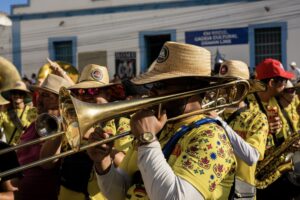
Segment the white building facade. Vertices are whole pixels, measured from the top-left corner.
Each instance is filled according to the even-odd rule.
[[[288,69],[288,63],[294,61],[300,64],[299,48],[300,44],[300,0],[272,0],[266,1],[242,0],[167,0],[163,1],[155,0],[133,0],[129,1],[119,0],[28,0],[28,4],[20,6],[13,6],[11,17],[13,21],[12,31],[6,30],[4,35],[12,34],[4,43],[5,51],[0,49],[0,53],[12,60],[22,74],[36,73],[42,65],[46,63],[46,58],[70,62],[80,70],[87,64],[92,63],[108,66],[111,78],[115,73],[122,77],[129,76],[146,71],[158,54],[160,49],[164,42],[169,40],[194,44],[209,49],[212,54],[212,64],[217,58],[242,60],[248,64],[251,69],[263,59],[269,57],[277,58],[282,61],[284,67]]]

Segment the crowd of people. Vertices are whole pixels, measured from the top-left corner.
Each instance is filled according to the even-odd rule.
[[[102,200],[106,199],[115,200],[129,199],[133,200],[192,199],[300,199],[298,166],[297,151],[300,147],[299,135],[300,127],[300,113],[297,78],[298,74],[286,71],[280,61],[268,57],[255,67],[255,80],[251,77],[248,65],[240,60],[226,60],[219,64],[218,72],[212,75],[211,52],[204,48],[177,42],[166,42],[157,58],[152,64],[148,71],[131,79],[110,81],[107,67],[94,64],[86,65],[79,75],[78,81],[74,81],[58,63],[50,61],[51,72],[41,81],[34,80],[32,84],[27,85],[21,80],[14,83],[12,87],[1,92],[0,101],[1,110],[0,115],[1,138],[0,147],[0,199],[35,200]],[[57,124],[45,124],[40,122],[39,117],[46,114],[58,121],[65,131],[69,124],[65,124],[59,92],[62,87],[66,88],[72,97],[91,105],[115,105],[114,102],[124,102],[124,106],[129,106],[135,112],[117,113],[113,119],[102,121],[90,119],[96,123],[80,136],[80,145],[90,144],[129,131],[131,134],[108,143],[92,147],[65,157],[55,159],[10,175],[1,177],[1,173],[19,166],[58,155],[73,148],[74,144],[70,136],[62,135],[6,153],[1,154],[1,150],[45,137],[45,126],[57,126]],[[135,100],[164,97],[183,93],[180,97],[174,98],[154,104],[146,105],[141,109],[135,109]],[[258,178],[260,165],[270,158],[274,158],[265,165],[264,169],[271,169]],[[226,106],[221,107],[218,101],[208,106],[207,102],[217,100],[221,95]],[[291,153],[288,161],[281,161],[279,157],[287,154]],[[239,94],[241,98],[237,104],[230,104]],[[186,91],[195,91],[199,89],[206,89],[186,96]],[[250,86],[241,89],[239,81]],[[297,71],[296,63],[292,63],[293,70]],[[228,87],[228,83],[236,83]]]

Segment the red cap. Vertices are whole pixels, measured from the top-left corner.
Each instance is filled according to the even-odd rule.
[[[261,80],[269,78],[280,77],[288,79],[290,79],[294,77],[294,74],[290,72],[285,71],[281,62],[275,59],[268,58],[264,60],[256,67],[257,79]]]

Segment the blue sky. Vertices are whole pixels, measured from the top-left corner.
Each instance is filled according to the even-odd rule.
[[[24,4],[27,3],[28,0],[0,0],[0,12],[4,12],[8,14],[10,14],[10,5]]]

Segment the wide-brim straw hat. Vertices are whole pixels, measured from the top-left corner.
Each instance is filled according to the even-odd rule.
[[[138,85],[142,84],[146,84],[169,79],[185,77],[186,78],[200,78],[209,81],[217,81],[227,79],[222,77],[211,77],[211,53],[204,48],[198,46],[187,44],[169,41],[164,44],[157,59],[152,63],[148,71],[136,77],[131,80],[133,83]]]
[[[59,91],[61,87],[69,87],[74,83],[71,83],[64,78],[63,77],[52,74],[49,74],[40,86],[33,86],[33,89],[42,90],[44,90],[52,93],[59,94]]]
[[[7,100],[0,94],[0,106],[3,105],[4,105],[11,103]]]
[[[22,91],[26,93],[27,97],[31,97],[31,93],[32,94],[30,90],[29,91],[26,85],[23,81],[16,81],[14,85],[10,88],[2,92],[2,95],[7,98],[10,98],[11,92],[14,91]]]
[[[109,76],[108,72],[107,67],[94,64],[87,64],[83,69],[80,75],[78,83],[68,88],[69,89],[81,89],[96,88],[107,87],[113,85],[115,85],[115,83],[110,83]]]
[[[247,64],[239,60],[226,60],[221,64],[218,75],[216,76],[223,77],[233,77],[245,80],[249,80],[248,81],[250,85],[250,93],[257,92],[265,91],[266,89],[266,85],[262,82],[258,80],[251,80],[250,78],[250,74],[249,69]]]

